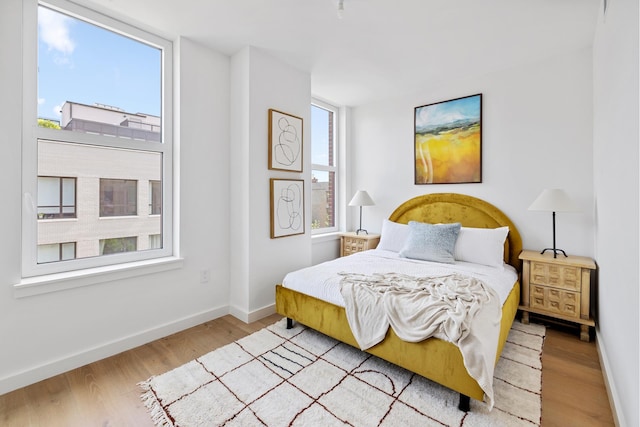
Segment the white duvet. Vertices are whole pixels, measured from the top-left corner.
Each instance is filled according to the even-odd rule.
[[[517,272],[509,265],[499,268],[461,262],[445,264],[400,258],[397,253],[378,249],[362,252],[290,273],[283,279],[283,286],[346,308],[348,320],[355,337],[362,349],[368,349],[383,339],[390,325],[399,337],[407,341],[416,342],[432,336],[454,343],[460,348],[467,370],[485,392],[489,406],[493,407],[493,390],[492,383],[501,316],[501,308],[517,279]]]
[[[301,269],[287,274],[282,282],[283,286],[339,306],[344,307],[344,301],[340,291],[340,281],[342,277],[338,274],[343,272],[366,274],[383,273],[396,273],[417,276],[440,276],[456,273],[460,273],[474,277],[486,283],[496,291],[502,305],[510,293],[517,278],[517,273],[512,266],[505,264],[503,269],[465,262],[456,262],[452,264],[447,264],[402,258],[395,252],[376,249],[357,253],[313,266]]]

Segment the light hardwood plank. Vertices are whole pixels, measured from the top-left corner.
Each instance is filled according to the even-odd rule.
[[[613,416],[609,402],[599,361],[595,341],[587,342],[579,340],[577,331],[571,329],[567,330],[557,326],[548,327],[543,350],[542,363],[543,367],[542,374],[543,385],[542,400],[542,425],[546,427],[566,427],[573,426],[588,427],[592,426],[599,427],[614,426]]]
[[[8,427],[43,426],[51,427],[100,426],[154,426],[140,399],[141,390],[137,384],[153,375],[157,375],[179,366],[214,349],[232,342],[271,324],[280,319],[280,315],[273,315],[248,325],[232,316],[225,316],[108,358],[0,396],[0,425]],[[543,362],[542,426],[614,426],[594,342],[581,342],[574,330],[568,332],[549,328],[544,346]]]

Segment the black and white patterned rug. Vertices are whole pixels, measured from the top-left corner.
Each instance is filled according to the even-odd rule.
[[[545,332],[544,325],[524,325],[515,321],[494,374],[495,407],[489,412],[484,403],[471,400],[471,412],[465,413],[457,409],[459,394],[410,372],[300,325],[288,330],[284,318],[273,325],[211,352],[162,375],[156,376],[141,384],[144,391],[142,398],[157,426],[344,426],[535,426],[541,423],[541,358]]]

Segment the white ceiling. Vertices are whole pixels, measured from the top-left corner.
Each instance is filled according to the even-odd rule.
[[[601,0],[344,0],[344,19],[337,18],[337,0],[75,0],[170,38],[182,35],[230,56],[249,44],[311,74],[313,94],[340,105],[354,106],[418,90],[443,80],[481,74],[533,61],[583,47],[591,46]]]

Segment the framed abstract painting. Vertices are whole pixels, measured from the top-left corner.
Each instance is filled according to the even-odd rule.
[[[415,184],[482,183],[482,94],[468,96],[426,105],[415,108],[414,123],[414,150]]]
[[[271,238],[276,238],[305,233],[304,220],[304,180],[270,178],[270,200],[271,222]]]
[[[280,170],[296,172],[303,172],[303,119],[295,116],[272,109],[268,109],[268,119],[269,127],[268,132],[269,138],[269,161],[268,168],[272,170]]]

